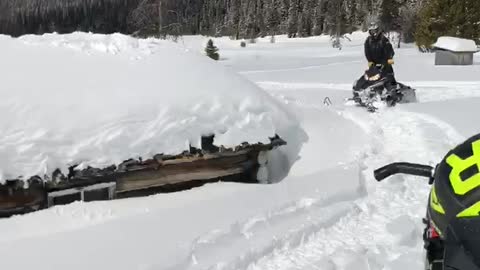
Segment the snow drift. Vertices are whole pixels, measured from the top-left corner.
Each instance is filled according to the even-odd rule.
[[[141,39],[134,38],[126,35],[116,33],[114,34],[108,35],[80,32],[76,32],[76,33],[61,35],[53,33],[54,34],[34,35],[27,35],[19,37],[18,40],[30,45],[45,45],[53,47],[66,48],[74,50],[74,51],[83,52],[87,54],[102,53],[117,55],[126,55],[133,56],[134,59],[138,59],[150,55],[163,48],[161,45],[169,45],[165,41],[153,38]]]
[[[267,38],[243,48],[227,38],[214,39],[226,60],[219,63],[230,66],[268,90],[297,115],[310,138],[301,151],[301,159],[294,164],[287,178],[277,185],[243,185],[231,183],[217,183],[182,192],[122,200],[85,203],[79,202],[9,219],[0,220],[0,269],[133,270],[288,270],[320,269],[325,270],[372,270],[421,269],[423,262],[422,220],[428,199],[429,185],[415,177],[401,176],[381,184],[376,183],[372,170],[393,161],[407,161],[435,165],[449,149],[479,130],[472,113],[478,113],[480,98],[479,65],[456,67],[446,66],[439,68],[432,65],[434,54],[422,54],[412,45],[402,45],[402,49],[397,49],[395,69],[398,77],[418,89],[420,103],[401,105],[383,110],[377,114],[370,114],[359,108],[344,105],[344,99],[351,96],[351,83],[366,66],[362,48],[366,36],[356,33],[351,42],[345,42],[342,51],[331,48],[329,36],[300,39],[277,38],[277,43],[271,45]],[[147,41],[98,36],[101,41],[96,45],[93,36],[83,39],[69,36],[27,37],[30,46],[24,50],[36,50],[40,47],[50,48],[60,39],[58,51],[63,51],[86,58],[114,57],[131,60],[154,57],[166,45],[155,40]],[[205,37],[184,37],[185,45],[196,51],[203,50]],[[142,52],[134,48],[137,44],[152,44]],[[325,107],[325,97],[329,97],[333,104]],[[300,130],[295,125],[287,134]],[[46,40],[33,42],[33,38]],[[101,71],[109,74],[110,68]]]
[[[27,36],[20,39],[0,37],[0,52],[2,79],[0,83],[0,115],[0,180],[48,174],[57,168],[64,169],[69,165],[104,167],[134,157],[150,157],[156,153],[177,154],[187,149],[189,144],[198,146],[201,135],[216,134],[215,143],[219,145],[232,146],[245,142],[269,142],[268,138],[278,134],[290,144],[281,154],[291,164],[296,158],[305,137],[294,116],[267,94],[254,85],[208,59],[185,51],[168,42],[156,40],[138,40],[120,35],[109,36],[75,33],[70,35]]]

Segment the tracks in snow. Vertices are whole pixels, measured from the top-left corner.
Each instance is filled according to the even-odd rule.
[[[194,241],[188,258],[177,265],[168,268],[168,270],[192,270],[217,269],[228,270],[247,269],[252,263],[275,252],[279,249],[287,248],[291,249],[301,246],[305,240],[321,229],[335,225],[342,217],[355,210],[352,202],[365,194],[363,182],[353,183],[352,188],[344,189],[332,194],[319,193],[315,196],[306,195],[292,202],[280,206],[267,212],[233,224],[227,231],[211,231],[201,236]],[[328,176],[333,178],[342,177],[356,177],[358,173],[358,166],[350,165],[353,167],[333,174],[324,172],[305,177],[314,177],[317,181]],[[311,182],[306,184],[316,188],[317,185]],[[303,182],[301,178],[293,180]],[[286,184],[282,182],[277,185]]]
[[[213,231],[197,239],[192,246],[190,257],[182,263],[168,270],[237,270],[241,269],[252,270],[368,270],[399,269],[421,269],[422,263],[421,220],[425,211],[425,204],[429,188],[425,182],[412,177],[396,177],[380,185],[373,180],[372,170],[393,161],[408,161],[432,164],[438,161],[447,150],[463,139],[450,125],[429,116],[395,109],[386,111],[381,114],[359,113],[359,108],[349,108],[341,112],[342,116],[355,122],[371,136],[371,141],[358,169],[361,175],[357,191],[337,195],[326,199],[303,198],[265,214],[232,225],[229,231]]]
[[[421,269],[423,261],[421,236],[422,228],[421,219],[424,214],[429,186],[414,177],[398,176],[382,184],[375,183],[372,173],[373,169],[394,161],[407,161],[434,164],[453,146],[463,140],[462,136],[447,124],[428,116],[394,109],[377,114],[360,114],[355,110],[345,110],[342,114],[360,125],[372,136],[371,146],[365,155],[363,172],[368,196],[354,201],[354,208],[332,225],[327,227],[321,227],[304,242],[296,248],[287,248],[276,250],[269,255],[249,265],[246,269],[252,270],[311,269],[320,269],[331,270],[338,269],[351,270],[410,269]]]
[[[369,135],[371,140],[360,162],[360,178],[359,190],[326,200],[305,198],[266,213],[232,225],[227,231],[212,231],[198,238],[191,247],[190,257],[168,270],[235,270],[239,269],[254,270],[312,270],[316,269],[341,270],[421,269],[422,263],[421,220],[425,211],[425,205],[429,188],[424,182],[412,177],[396,177],[380,185],[373,180],[372,170],[393,161],[405,161],[434,164],[454,145],[464,139],[454,128],[443,122],[430,116],[401,110],[401,107],[387,110],[378,114],[369,114],[358,108],[340,108],[339,114],[355,123]]]

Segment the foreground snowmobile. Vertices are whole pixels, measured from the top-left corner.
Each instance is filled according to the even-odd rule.
[[[426,255],[426,269],[433,270],[480,270],[480,134],[471,138],[462,144],[451,150],[436,168],[430,166],[407,163],[394,163],[374,171],[375,177],[379,182],[392,175],[400,173],[426,177],[432,186],[428,202],[424,236]]]
[[[394,106],[398,103],[407,103],[416,102],[416,96],[415,89],[395,81],[392,74],[387,74],[384,70],[384,65],[373,65],[367,70],[363,76],[354,83],[353,88],[353,96],[352,100],[357,104],[361,106],[366,107],[368,111],[375,112],[378,108],[378,104],[383,103],[390,107]]]

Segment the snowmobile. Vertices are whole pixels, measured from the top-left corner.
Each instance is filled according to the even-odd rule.
[[[426,177],[432,187],[429,195],[426,218],[424,220],[425,228],[423,237],[426,251],[425,269],[432,270],[480,270],[480,133],[452,150],[448,154],[435,168],[427,165],[407,163],[394,163],[381,168],[373,172],[376,180],[381,181],[395,174],[405,174]]]
[[[409,103],[416,102],[416,94],[415,89],[401,83],[395,82],[393,75],[386,72],[384,65],[373,65],[367,70],[366,70],[364,75],[353,84],[353,96],[352,100],[359,106],[366,107],[368,111],[373,112],[377,111],[379,104],[384,104],[388,107],[392,107],[399,103]]]

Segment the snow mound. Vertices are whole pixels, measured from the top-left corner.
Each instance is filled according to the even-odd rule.
[[[76,33],[61,35],[57,34],[31,35],[26,35],[19,38],[23,43],[31,45],[44,45],[63,48],[68,48],[77,51],[84,52],[88,54],[101,53],[106,53],[115,55],[125,53],[139,56],[137,57],[153,54],[163,45],[167,45],[167,42],[154,38],[142,39],[138,39],[125,35],[116,33],[109,35],[97,34],[81,32],[74,32]]]
[[[75,33],[70,35],[27,36],[17,40],[2,35],[0,39],[0,52],[2,79],[0,83],[0,114],[4,116],[0,120],[0,181],[13,178],[49,174],[57,168],[64,170],[70,165],[102,167],[119,163],[126,159],[134,157],[150,157],[156,153],[176,154],[188,149],[188,145],[198,146],[201,135],[216,134],[215,144],[230,147],[245,142],[255,143],[260,142],[269,143],[269,137],[278,134],[290,144],[275,154],[282,156],[291,165],[296,159],[301,146],[306,137],[295,118],[286,108],[256,86],[205,57],[190,53],[167,41],[142,41],[116,34],[111,36]],[[134,61],[121,55],[141,54],[147,52],[156,52],[146,57],[138,58]]]
[[[453,37],[443,36],[445,37],[440,37],[434,45],[434,47],[438,48],[455,52],[476,52],[479,50],[476,44],[473,40],[459,38]]]

